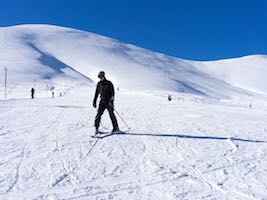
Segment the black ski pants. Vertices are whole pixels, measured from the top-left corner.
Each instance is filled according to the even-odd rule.
[[[109,105],[105,103],[100,103],[99,106],[97,114],[95,118],[95,126],[98,130],[102,114],[104,113],[105,109],[107,109],[109,113],[110,119],[111,117],[112,124],[114,129],[119,127],[118,126],[118,125],[116,117],[114,113],[114,109],[113,105]]]

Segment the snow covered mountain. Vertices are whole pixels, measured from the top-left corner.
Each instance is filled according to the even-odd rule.
[[[38,83],[48,83],[53,85],[53,87],[59,87],[63,80],[59,77],[64,77],[64,81],[88,82],[97,81],[97,72],[100,70],[105,70],[108,76],[118,87],[145,90],[166,90],[219,98],[248,97],[267,94],[267,86],[265,82],[267,71],[267,56],[263,55],[248,56],[240,58],[206,62],[198,62],[171,57],[163,54],[154,52],[128,44],[122,43],[116,40],[91,33],[68,28],[46,25],[23,25],[19,26],[0,28],[0,66],[9,68],[9,81],[10,85],[28,83],[33,84],[34,79]],[[0,70],[0,76],[3,77],[4,70]]]
[[[11,27],[0,28],[0,67],[8,67],[8,91],[7,99],[3,101],[4,87],[0,84],[0,199],[33,200],[98,199],[156,200],[205,199],[267,200],[267,122],[267,87],[265,83],[267,58],[263,55],[246,56],[241,58],[204,62],[192,61],[171,57],[150,51],[112,39],[94,34],[68,28],[44,25],[23,25]],[[92,105],[98,70],[105,70],[109,79],[122,89],[116,90],[115,107],[119,126],[123,133],[111,135],[102,139],[91,138],[95,131],[94,122],[96,111]],[[100,130],[109,133],[112,127],[108,114],[104,113],[101,122]],[[30,88],[35,86],[37,99],[30,99]],[[172,94],[172,101],[167,100],[168,94]],[[4,77],[4,71],[0,69],[0,77]],[[55,91],[55,99],[51,95],[51,90]]]

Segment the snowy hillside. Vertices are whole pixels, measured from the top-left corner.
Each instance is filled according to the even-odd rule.
[[[69,91],[65,96],[60,98],[20,99],[0,102],[0,199],[32,200],[53,199],[108,199],[151,200],[210,199],[236,199],[240,200],[267,199],[267,158],[267,107],[253,108],[246,106],[236,106],[219,103],[212,103],[204,99],[198,98],[191,95],[173,94],[174,100],[170,102],[164,97],[165,92],[151,93],[144,92],[122,91],[117,92],[116,99],[116,108],[132,129],[125,134],[115,135],[97,140],[90,137],[94,132],[93,124],[96,111],[91,105],[94,89],[87,86],[80,86]],[[104,126],[111,130],[112,126],[107,113],[104,113],[101,130],[107,131]],[[127,130],[127,128],[117,115],[121,130]]]
[[[109,78],[114,82],[116,86],[123,88],[154,90],[168,90],[219,98],[245,97],[249,98],[260,94],[267,95],[267,86],[265,82],[267,71],[267,56],[250,56],[242,58],[208,62],[196,62],[172,57],[146,50],[129,44],[125,44],[113,39],[90,33],[73,29],[46,25],[23,25],[19,26],[0,28],[0,66],[9,68],[9,83],[12,85],[16,84],[20,85],[26,82],[33,84],[34,80],[40,83],[53,83],[56,88],[63,82],[60,76],[64,76],[64,82],[81,80],[87,82],[97,81],[96,75],[99,70],[105,70]],[[3,70],[0,70],[0,76],[3,77]]]
[[[266,82],[267,56],[257,55],[227,60],[203,62],[185,60],[167,56],[94,34],[73,29],[44,25],[24,25],[19,26],[0,28],[0,67],[8,67],[8,95],[5,101],[3,83],[0,87],[0,199],[31,200],[99,199],[148,200],[212,199],[267,200],[267,88]],[[125,132],[100,139],[92,138],[95,130],[94,123],[96,111],[92,104],[98,70],[105,70],[108,78],[114,82],[116,87],[115,107],[120,129]],[[107,111],[103,116],[100,129],[108,133],[112,127]],[[30,88],[35,86],[37,99],[30,99]],[[118,114],[132,127],[129,131]],[[168,94],[172,94],[172,101],[167,100]],[[4,71],[0,69],[0,77],[4,77]],[[55,98],[51,98],[51,91],[55,91]]]

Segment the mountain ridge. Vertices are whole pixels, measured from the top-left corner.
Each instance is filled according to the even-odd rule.
[[[97,72],[100,70],[105,70],[109,78],[113,80],[116,86],[129,89],[148,90],[167,90],[218,98],[228,98],[245,97],[249,98],[267,94],[267,87],[264,83],[264,74],[267,73],[267,56],[262,54],[250,55],[237,58],[209,61],[194,61],[170,56],[149,50],[130,44],[123,43],[118,40],[97,34],[75,29],[52,25],[37,25],[27,24],[0,28],[0,43],[2,47],[2,51],[0,51],[0,65],[8,67],[15,78],[10,78],[10,82],[30,82],[34,79],[45,82],[53,80],[59,76],[64,76],[73,80],[93,83],[97,81]]]

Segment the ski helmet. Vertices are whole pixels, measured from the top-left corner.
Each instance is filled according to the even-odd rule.
[[[105,77],[105,72],[104,71],[100,71],[98,75],[98,78],[102,78]]]

